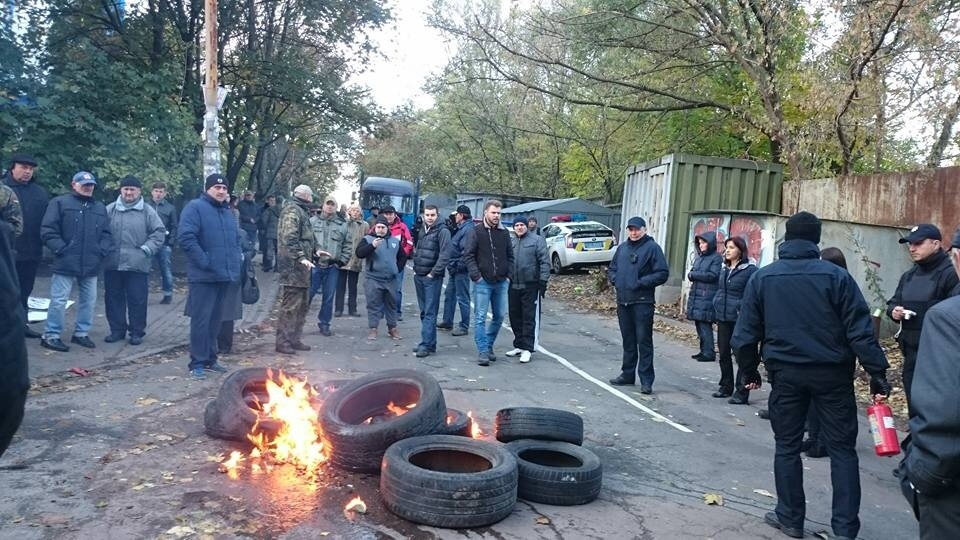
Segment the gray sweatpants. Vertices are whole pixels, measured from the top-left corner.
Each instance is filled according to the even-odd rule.
[[[387,328],[392,329],[397,327],[397,310],[396,281],[392,279],[385,281],[381,281],[365,276],[364,281],[364,291],[366,299],[368,318],[368,327],[374,329],[378,327],[381,319],[386,317]]]

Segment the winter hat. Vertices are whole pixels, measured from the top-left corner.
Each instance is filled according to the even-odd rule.
[[[636,216],[629,219],[627,224],[627,228],[635,228],[639,229],[642,228],[646,228],[646,224],[645,220],[641,217]]]
[[[142,189],[142,184],[140,180],[136,177],[132,175],[128,175],[123,178],[120,183],[120,188],[127,187],[133,187]]]
[[[821,222],[816,215],[806,211],[802,211],[795,214],[788,219],[786,223],[786,229],[784,238],[786,241],[799,239],[811,241],[816,244],[820,242],[821,234]]]
[[[382,224],[388,226],[389,226],[389,224],[386,218],[382,216],[377,216],[375,223],[376,224]]]
[[[215,173],[208,176],[205,181],[205,191],[216,185],[221,185],[228,186],[228,183],[224,176],[218,173]]]
[[[308,186],[304,184],[300,184],[293,189],[293,195],[298,198],[305,201],[310,202],[312,201],[313,195],[312,189]]]
[[[471,216],[472,213],[470,208],[468,206],[464,205],[459,205],[456,210],[456,214],[457,213],[461,214],[467,217]]]
[[[526,226],[527,222],[526,216],[521,214],[522,215],[517,215],[513,217],[513,225],[522,224]]]

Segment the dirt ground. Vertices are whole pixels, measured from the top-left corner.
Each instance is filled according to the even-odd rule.
[[[597,268],[570,274],[551,276],[548,293],[554,298],[560,299],[573,308],[587,312],[615,315],[616,311],[615,292],[606,280],[605,269]],[[888,401],[900,428],[905,428],[907,419],[906,399],[901,387],[901,372],[903,357],[896,343],[892,338],[881,340],[881,344],[890,365],[887,376],[894,389]],[[697,336],[692,324],[671,324],[663,320],[656,320],[654,326],[655,330],[689,345],[693,348],[697,348]],[[870,404],[869,377],[858,363],[857,369],[856,392],[858,401],[863,405]],[[687,322],[684,313],[678,301],[672,304],[658,304],[655,312],[663,318],[683,322]]]

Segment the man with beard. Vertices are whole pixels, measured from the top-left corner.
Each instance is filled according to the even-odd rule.
[[[892,298],[888,301],[886,312],[891,319],[900,323],[901,327],[897,340],[903,354],[902,383],[907,399],[909,417],[913,417],[911,385],[917,360],[917,355],[922,327],[926,312],[937,303],[951,296],[953,288],[960,282],[947,255],[941,247],[942,238],[940,230],[932,224],[919,224],[905,237],[900,239],[899,244],[908,243],[910,257],[915,263],[913,267],[902,275]]]
[[[514,256],[509,233],[500,223],[501,200],[490,200],[485,203],[482,223],[467,231],[464,243],[463,256],[470,278],[474,283],[474,299],[475,341],[478,351],[478,365],[487,366],[496,359],[493,348],[507,308],[508,289],[514,265]],[[492,312],[492,319],[489,325],[485,324],[488,307]]]
[[[311,273],[315,266],[312,261],[317,252],[315,236],[310,221],[310,208],[313,197],[312,189],[305,185],[298,185],[293,192],[293,197],[284,204],[280,213],[278,229],[278,253],[276,267],[282,287],[277,327],[276,351],[283,354],[294,354],[298,351],[309,351],[310,347],[302,343],[302,333],[309,304],[308,295],[311,284]]]
[[[104,340],[109,343],[124,340],[129,330],[129,344],[140,345],[146,332],[148,280],[152,258],[163,245],[166,235],[166,230],[157,212],[142,199],[142,182],[134,176],[125,176],[120,183],[120,195],[116,201],[106,207],[116,248],[112,257],[108,259],[104,273],[105,307],[110,333]]]
[[[23,231],[12,245],[16,258],[15,264],[19,283],[21,305],[25,315],[27,312],[27,301],[33,290],[37,270],[41,260],[43,248],[40,231],[43,218],[50,198],[48,192],[33,179],[34,173],[38,165],[36,159],[26,154],[15,154],[11,159],[10,167],[4,176],[3,183],[13,191],[18,199],[23,222]],[[42,335],[26,325],[24,335],[28,338],[38,338]]]

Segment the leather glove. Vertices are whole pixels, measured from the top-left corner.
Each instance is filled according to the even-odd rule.
[[[885,372],[878,373],[872,374],[870,380],[870,391],[872,395],[882,395],[889,398],[892,388],[886,377]]]
[[[754,369],[741,374],[741,383],[743,387],[754,385],[753,389],[759,389],[762,385],[762,379],[758,369]]]
[[[548,282],[546,281],[540,281],[539,284],[539,294],[540,298],[544,298],[547,290],[547,286]]]

